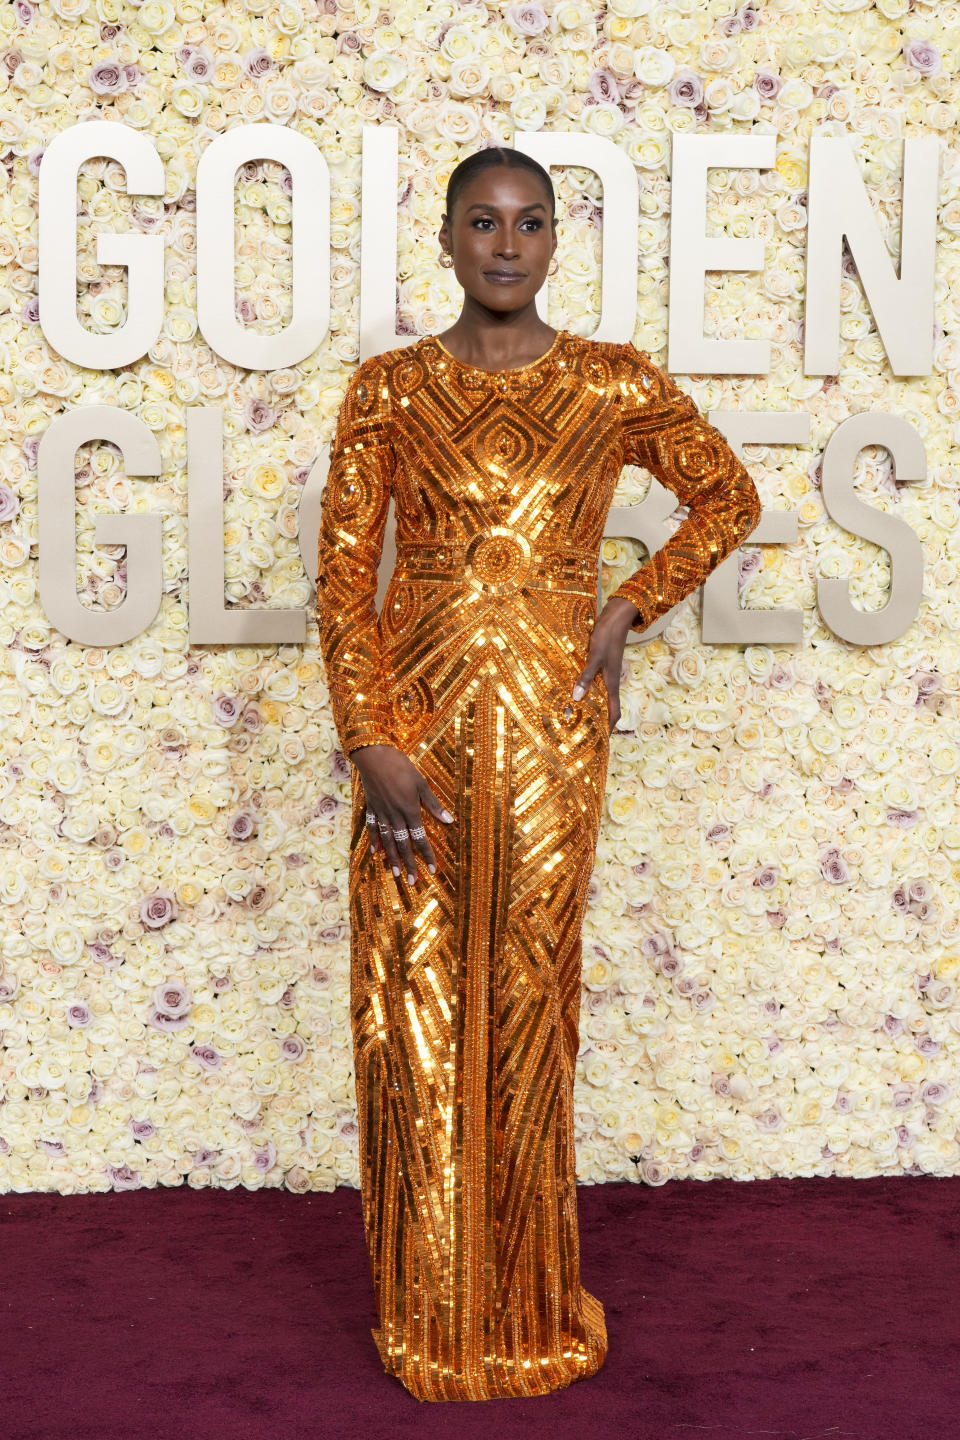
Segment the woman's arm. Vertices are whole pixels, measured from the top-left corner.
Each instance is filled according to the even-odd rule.
[[[623,463],[647,468],[689,508],[689,513],[660,549],[612,592],[594,626],[586,663],[573,689],[573,699],[580,699],[601,670],[607,691],[610,728],[614,728],[620,715],[619,682],[625,645],[630,629],[645,630],[694,590],[754,530],[761,517],[760,497],[751,477],[722,434],[702,417],[694,400],[653,364],[649,357],[628,342],[622,346],[618,402]]]
[[[645,630],[690,593],[754,530],[761,517],[761,501],[753,480],[720,431],[706,421],[693,399],[630,342],[621,347],[620,420],[624,464],[639,465],[654,474],[690,512],[664,544],[611,594],[631,601],[638,611],[630,628]]]
[[[435,855],[422,825],[422,806],[446,824],[455,821],[393,736],[376,607],[378,571],[397,456],[391,442],[390,393],[384,381],[382,362],[375,356],[360,364],[350,379],[339,414],[322,501],[318,546],[317,619],[334,720],[342,749],[355,765],[363,787],[371,854],[381,854],[397,876],[404,861],[410,883],[417,883],[416,851],[422,855],[432,873],[436,870]]]
[[[383,688],[383,673],[375,604],[379,566],[396,458],[390,439],[390,412],[377,356],[362,362],[351,376],[340,409],[330,455],[327,481],[322,495],[316,582],[316,612],[333,716],[342,749],[346,755],[361,746],[396,743],[391,730],[389,705]]]

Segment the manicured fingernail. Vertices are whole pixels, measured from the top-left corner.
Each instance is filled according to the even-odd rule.
[[[392,868],[395,876],[399,876],[400,870],[398,866],[393,866]]]
[[[575,685],[573,692],[573,698],[576,700],[580,700],[585,693],[584,687],[579,683]]]
[[[416,882],[416,875],[412,873],[408,873],[408,882],[415,884]]]
[[[436,873],[436,864],[429,864],[428,868],[431,873]]]
[[[450,823],[454,820],[454,816],[446,809],[441,810],[441,817],[445,822]]]

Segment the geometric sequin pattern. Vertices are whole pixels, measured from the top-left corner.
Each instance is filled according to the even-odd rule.
[[[608,1347],[602,1304],[581,1286],[572,1105],[581,994],[581,935],[607,773],[609,732],[602,675],[579,703],[571,698],[594,624],[599,550],[617,477],[624,463],[647,467],[690,511],[662,549],[616,590],[639,608],[635,628],[645,629],[698,585],[757,526],[760,498],[745,467],[688,396],[633,345],[593,341],[560,329],[545,356],[520,369],[490,372],[466,366],[433,337],[365,360],[351,377],[339,416],[323,498],[318,552],[317,617],[333,717],[344,753],[370,743],[392,744],[407,753],[457,820],[450,826],[422,813],[438,866],[432,876],[416,849],[416,886],[370,855],[362,784],[353,768],[350,860],[351,1016],[360,1135],[362,1207],[379,1321],[374,1337],[385,1368],[422,1400],[475,1400],[550,1392],[597,1371]],[[395,500],[397,561],[379,618],[376,611],[377,573],[390,494]]]

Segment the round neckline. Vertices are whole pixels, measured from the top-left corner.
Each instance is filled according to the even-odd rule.
[[[519,375],[540,365],[552,355],[559,345],[562,336],[567,332],[563,329],[558,329],[550,346],[540,357],[522,366],[496,370],[492,370],[463,362],[449,350],[437,336],[430,337],[443,353],[459,367],[463,370],[485,375],[496,377]]]

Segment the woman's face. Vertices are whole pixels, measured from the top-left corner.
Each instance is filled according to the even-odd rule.
[[[555,222],[551,221],[549,197],[537,176],[522,168],[498,165],[481,172],[464,186],[453,205],[453,217],[445,216],[439,235],[441,245],[454,259],[454,273],[467,295],[493,311],[513,311],[530,305],[544,282],[557,243]],[[498,272],[515,278],[497,278]]]

